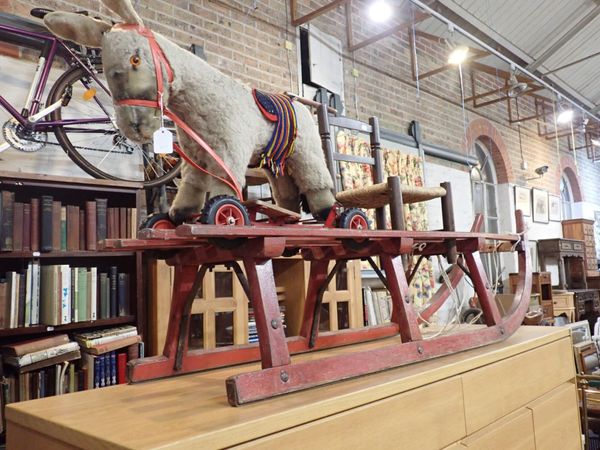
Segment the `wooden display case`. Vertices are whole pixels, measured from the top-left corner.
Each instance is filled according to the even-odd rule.
[[[560,239],[546,239],[538,241],[538,250],[540,261],[540,267],[542,271],[546,271],[546,264],[548,260],[553,260],[557,262],[558,266],[559,282],[557,286],[560,290],[570,289],[587,289],[584,242],[579,240],[565,239]]]
[[[551,319],[555,316],[553,301],[553,293],[552,289],[551,276],[550,272],[532,272],[532,294],[539,294],[544,319]],[[519,277],[518,273],[509,273],[509,282],[510,292],[514,294],[515,293]]]
[[[582,219],[562,220],[563,237],[583,241],[585,257],[586,276],[590,277],[595,277],[599,275],[594,234],[594,220]]]

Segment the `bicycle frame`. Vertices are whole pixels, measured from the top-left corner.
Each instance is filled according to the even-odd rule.
[[[64,59],[69,65],[82,67],[98,84],[110,96],[108,88],[101,82],[89,65],[85,63],[60,39],[50,34],[39,33],[25,30],[5,24],[0,24],[0,31],[8,32],[16,35],[34,38],[43,41],[41,52],[37,67],[24,108],[20,113],[7,99],[0,95],[0,105],[7,111],[25,128],[39,132],[52,131],[53,127],[59,126],[80,125],[96,123],[111,123],[110,117],[78,119],[70,119],[57,121],[39,120],[62,106],[61,101],[54,105],[47,105],[41,111],[42,99],[52,68],[52,64],[60,49],[66,52]],[[70,128],[69,131],[90,132],[99,132],[95,130]],[[104,111],[105,109],[95,96],[94,100]]]

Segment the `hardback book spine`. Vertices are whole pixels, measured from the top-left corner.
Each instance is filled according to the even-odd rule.
[[[22,251],[31,251],[31,203],[27,203],[23,205],[23,230]]]
[[[67,235],[66,250],[69,251],[76,251],[80,249],[79,245],[80,241],[79,214],[79,207],[72,205],[67,205],[67,216],[66,231]]]
[[[29,262],[27,267],[25,281],[25,311],[24,326],[31,326],[32,297],[33,297],[32,291],[33,285],[33,279],[32,281],[33,273],[33,262]]]
[[[23,202],[14,202],[13,207],[13,235],[12,239],[13,241],[13,246],[12,251],[22,251],[23,243],[23,219],[24,221],[23,212]]]
[[[112,351],[109,353],[110,363],[110,384],[112,385],[116,385],[117,383],[117,368],[116,355],[116,351]]]
[[[10,328],[17,328],[18,324],[18,298],[19,278],[16,272],[13,271],[8,273],[10,278]]]
[[[107,199],[103,198],[99,198],[95,200],[96,204],[96,227],[97,235],[96,241],[103,240],[107,238]]]
[[[60,234],[61,238],[60,245],[60,251],[66,251],[67,249],[67,206],[61,206],[60,213]]]
[[[126,316],[128,311],[129,293],[129,274],[122,273],[118,273],[118,287],[117,285],[118,293],[118,316]]]
[[[22,272],[18,274],[19,283],[18,286],[18,327],[22,327],[25,326],[25,308],[26,286],[26,273]]]
[[[40,322],[46,325],[60,325],[60,314],[59,287],[60,283],[59,278],[59,265],[48,265],[46,266],[41,266],[40,315]]]
[[[31,201],[31,251],[36,252],[40,250],[40,225],[41,221],[40,214],[40,198],[32,198]]]
[[[60,346],[69,342],[68,334],[59,334],[49,337],[30,340],[2,346],[1,350],[3,355],[10,356],[22,356],[26,354],[34,353],[48,348]]]
[[[117,282],[118,274],[118,270],[116,266],[111,266],[109,269],[110,291],[110,317],[118,317],[118,280]]]
[[[123,238],[123,239],[127,237],[127,209],[126,207],[123,207],[119,208],[119,238]]]
[[[32,289],[31,312],[31,324],[32,326],[40,324],[40,271],[40,266],[38,261],[34,261],[32,267]]]
[[[127,354],[125,353],[119,353],[117,356],[117,383],[120,384],[125,384],[127,381],[126,376]]]
[[[61,251],[61,201],[53,201],[52,206],[52,251]]]
[[[101,345],[131,337],[137,336],[137,330],[133,330],[124,332],[120,334],[116,335],[109,335],[90,339],[86,339],[79,337],[75,334],[75,338],[83,347],[88,348],[101,346]]]
[[[109,301],[110,297],[110,288],[109,281],[107,273],[100,273],[99,276],[100,280],[99,283],[100,305],[100,319],[106,319],[110,317],[110,305]]]
[[[98,290],[98,284],[97,267],[90,267],[90,282],[89,286],[90,304],[90,320],[96,321],[98,317],[98,300],[97,296]]]
[[[71,314],[72,322],[78,322],[78,296],[79,296],[78,292],[79,286],[78,275],[79,273],[78,268],[72,266],[71,271]]]
[[[84,209],[80,209],[79,212],[79,249],[81,250],[85,250],[87,249],[86,242],[86,235],[87,231],[86,229],[85,214],[86,214]],[[95,214],[95,207],[94,209],[94,216]],[[94,235],[95,237],[95,232]]]
[[[131,230],[132,228],[132,208],[126,208],[126,234],[121,237],[126,238],[132,238]]]
[[[97,212],[98,206],[95,201],[86,201],[85,208],[85,219],[86,241],[86,246],[87,250],[93,251],[97,250],[98,231],[97,230]]]
[[[76,391],[76,381],[75,366],[74,364],[70,364],[69,369],[69,374],[68,393],[72,393]]]
[[[132,208],[131,211],[131,232],[129,237],[133,238],[137,238],[138,222],[138,212],[136,208]]]
[[[61,300],[61,324],[67,324],[71,322],[71,270],[69,265],[60,265],[61,284],[61,288],[60,292]]]
[[[114,225],[114,208],[110,207],[108,208],[107,209],[107,231],[106,235],[108,239],[112,239],[116,237]]]
[[[94,383],[94,387],[97,388],[103,387],[104,375],[104,360],[103,355],[99,355],[94,361],[94,372],[95,378]]]
[[[88,320],[87,299],[87,269],[84,267],[79,267],[78,270],[78,296],[77,303],[78,321],[80,322]]]
[[[13,251],[13,220],[14,198],[14,193],[9,191],[1,191],[2,205],[2,212],[0,234],[0,251]]]
[[[41,196],[41,252],[48,252],[52,251],[53,237],[52,217],[53,217],[53,196]]]
[[[10,304],[9,291],[9,284],[6,279],[1,279],[0,282],[0,329],[4,329],[9,328],[9,321],[10,313],[9,308]]]

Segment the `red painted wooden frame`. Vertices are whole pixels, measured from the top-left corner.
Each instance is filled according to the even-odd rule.
[[[167,262],[175,266],[175,278],[169,323],[163,355],[130,362],[128,375],[132,382],[172,376],[223,366],[261,360],[263,370],[239,374],[226,380],[227,394],[231,406],[245,403],[482,346],[505,339],[519,327],[528,308],[531,288],[531,265],[522,214],[516,211],[517,234],[496,235],[476,232],[479,228],[477,219],[471,232],[363,231],[325,228],[321,226],[291,225],[276,227],[218,227],[206,225],[183,225],[174,230],[145,230],[137,240],[106,240],[103,246],[107,249],[147,249],[177,251]],[[410,301],[407,279],[401,255],[446,255],[448,242],[455,243],[458,253],[462,254],[481,306],[486,327],[428,339],[422,335],[419,325],[421,321]],[[259,343],[208,350],[188,350],[189,321],[192,303],[208,265],[235,262],[243,262],[246,275],[240,269],[236,271],[255,311]],[[331,261],[358,259],[377,255],[385,274],[393,305],[392,324],[361,329],[318,334],[315,324],[320,298],[328,280],[327,271]],[[280,317],[271,260],[281,255],[286,248],[302,248],[302,256],[312,264],[300,337],[285,338]],[[490,247],[503,251],[517,251],[520,276],[512,309],[506,317],[501,317],[480,259],[480,252],[490,251]],[[371,350],[291,364],[290,354],[362,342],[400,334],[401,342]],[[442,292],[437,293],[432,303],[423,313],[427,319],[448,299],[449,289],[443,285]],[[234,249],[226,250],[208,242],[212,238],[228,239],[246,237],[247,241]],[[450,275],[452,285],[456,286],[463,272],[453,271]],[[365,243],[361,249],[346,245],[348,238]],[[485,240],[506,241],[499,245],[489,246]]]

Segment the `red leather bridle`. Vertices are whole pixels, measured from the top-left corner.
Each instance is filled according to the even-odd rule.
[[[163,99],[164,85],[162,67],[164,67],[167,75],[167,80],[169,85],[173,82],[174,76],[173,71],[164,53],[156,40],[153,32],[149,29],[140,25],[132,24],[117,24],[112,28],[118,30],[130,30],[135,31],[142,36],[148,39],[152,55],[155,70],[157,85],[157,100],[127,99],[120,100],[115,103],[120,106],[139,106],[159,109],[163,115],[169,118],[204,150],[209,154],[226,174],[229,179],[219,176],[198,165],[198,164],[189,158],[177,144],[174,144],[175,151],[189,164],[201,171],[221,181],[231,187],[239,199],[243,201],[242,191],[241,187],[232,173],[218,154],[193,130],[178,116],[163,104],[162,97]]]

